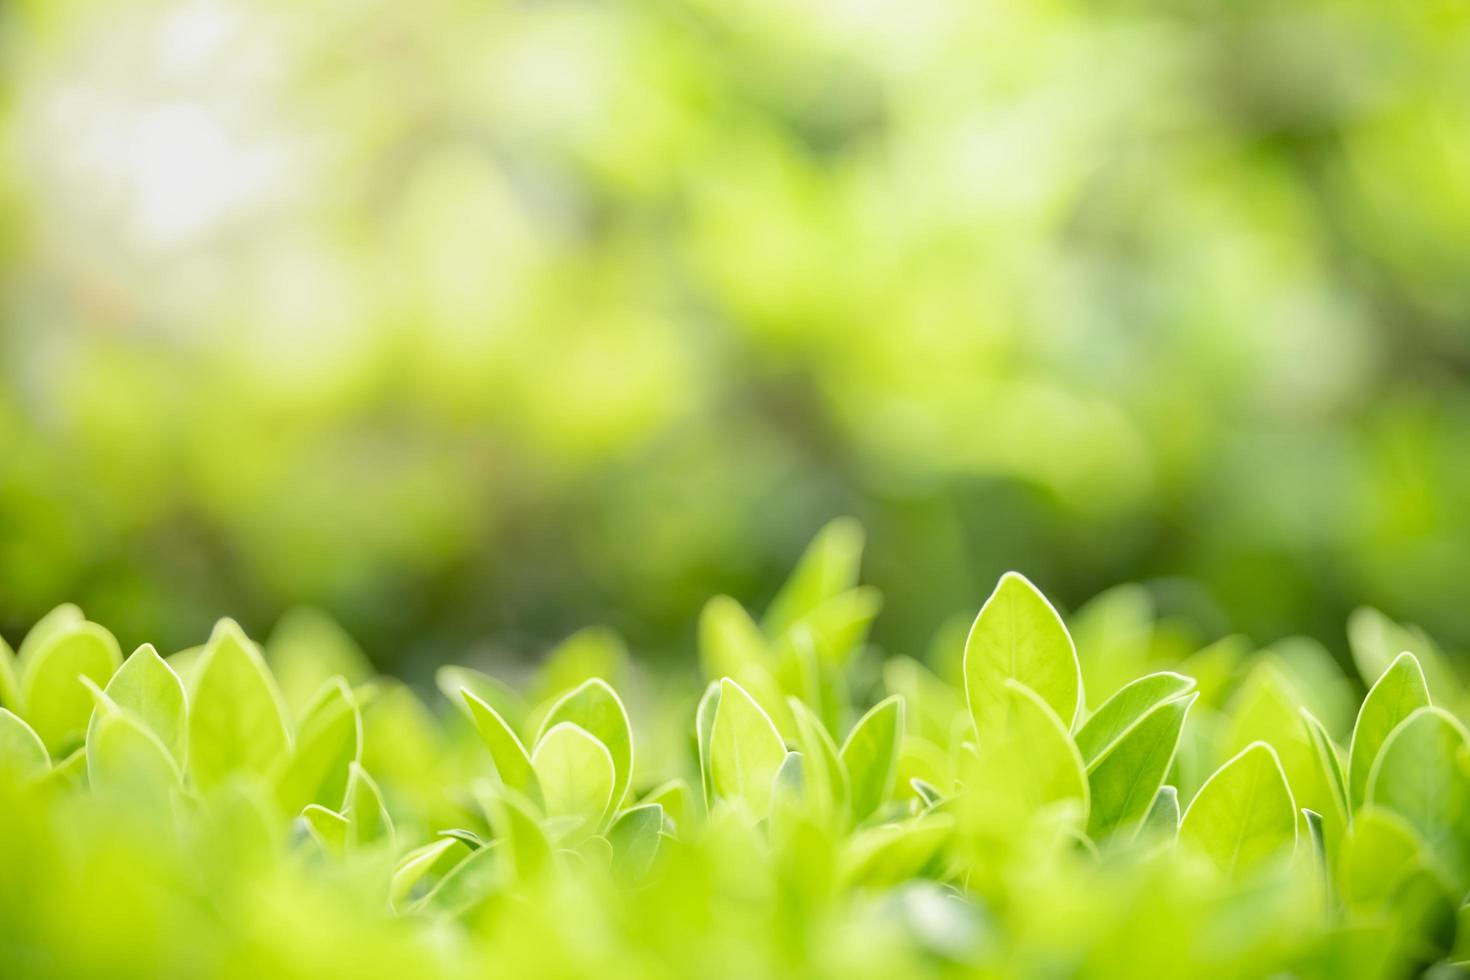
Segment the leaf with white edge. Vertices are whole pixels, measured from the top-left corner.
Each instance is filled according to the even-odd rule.
[[[131,654],[107,683],[105,693],[116,706],[130,713],[156,735],[181,767],[185,762],[187,739],[187,714],[185,689],[179,677],[158,654],[151,644],[144,644]]]
[[[494,711],[503,725],[519,739],[531,710],[524,699],[507,684],[480,671],[456,665],[444,665],[435,671],[435,683],[442,694],[453,704],[469,712],[473,719],[473,713],[461,694],[466,691]]]
[[[727,678],[720,681],[720,695],[713,722],[710,743],[710,769],[715,799],[741,799],[753,814],[766,814],[769,810],[774,777],[785,760],[787,751],[782,738],[769,717],[739,685]]]
[[[1182,697],[1195,688],[1195,679],[1173,672],[1165,671],[1147,675],[1123,686],[1086,720],[1076,733],[1075,740],[1085,763],[1090,766],[1110,749],[1139,719],[1162,703]]]
[[[0,708],[0,783],[20,784],[45,775],[51,768],[50,757],[39,737],[24,720],[8,709]]]
[[[8,709],[14,712],[22,711],[18,663],[14,652],[4,638],[0,636],[0,709]]]
[[[695,733],[704,803],[706,814],[712,809],[715,801],[712,768],[712,740],[715,717],[718,711],[722,689],[720,681],[712,681],[706,688],[697,706],[695,716]]]
[[[630,787],[634,760],[633,737],[631,723],[621,699],[608,683],[599,678],[591,678],[564,695],[552,707],[542,725],[542,734],[561,723],[571,722],[591,734],[603,744],[614,762],[615,780],[609,808],[620,807]]]
[[[853,727],[841,749],[840,756],[850,787],[850,813],[853,824],[859,824],[875,812],[892,792],[895,781],[900,742],[904,726],[903,718],[904,704],[900,695],[891,695],[870,709]]]
[[[683,779],[676,778],[660,785],[647,793],[639,802],[638,806],[660,806],[667,821],[671,824],[676,825],[683,822],[689,810],[690,788]]]
[[[1264,742],[1254,742],[1220,767],[1203,785],[1181,819],[1180,844],[1208,858],[1222,873],[1240,877],[1295,848],[1297,837],[1297,816],[1295,803],[1275,751]]]
[[[475,849],[452,867],[422,899],[410,906],[410,911],[422,913],[435,911],[452,916],[467,912],[503,888],[512,880],[514,868],[507,852],[496,844]]]
[[[1006,706],[1013,701],[1006,694],[1006,682],[1012,680],[1022,683],[1047,703],[1061,720],[1065,731],[1071,729],[1081,702],[1081,674],[1076,652],[1062,619],[1045,597],[1021,574],[1008,571],[982,607],[972,627],[965,645],[963,670],[970,713],[981,736],[1007,725]]]
[[[1350,745],[1348,770],[1350,799],[1354,808],[1360,807],[1366,798],[1370,771],[1389,733],[1415,711],[1430,704],[1430,696],[1420,664],[1412,653],[1403,652],[1392,661],[1370,688],[1359,710]]]
[[[348,818],[350,826],[350,839],[354,845],[368,844],[385,841],[391,845],[395,836],[394,826],[377,783],[355,759],[348,764],[349,777],[345,795],[343,815]]]
[[[1435,857],[1439,870],[1460,894],[1470,887],[1470,779],[1462,767],[1462,760],[1470,750],[1470,737],[1461,723],[1442,709],[1426,706],[1415,711],[1387,736],[1370,773],[1366,798],[1369,803],[1386,808],[1407,819]]]
[[[70,603],[64,603],[51,610],[35,623],[22,641],[17,653],[18,658],[23,667],[35,654],[49,639],[63,630],[85,622],[85,616],[79,607]]]
[[[1347,781],[1338,747],[1319,720],[1307,708],[1301,707],[1299,712],[1313,745],[1317,757],[1339,813],[1345,822],[1352,809],[1348,795]]]
[[[396,909],[402,907],[410,898],[415,887],[441,860],[449,850],[457,846],[459,842],[452,838],[441,838],[411,851],[398,861],[390,884],[389,896],[391,905]]]
[[[941,803],[944,798],[942,793],[933,785],[922,779],[916,777],[909,780],[912,789],[921,802],[924,809],[931,809]]]
[[[496,710],[467,688],[461,688],[460,693],[469,711],[472,722],[489,751],[496,774],[503,785],[527,795],[540,806],[542,794],[528,753],[515,733]]]
[[[1117,736],[1087,768],[1092,802],[1087,833],[1098,842],[1116,831],[1134,828],[1144,818],[1163,784],[1175,754],[1186,717],[1198,694],[1159,703]]]
[[[917,877],[939,860],[943,849],[955,834],[955,821],[945,813],[922,815],[899,824],[883,824],[866,828],[853,835],[847,842],[842,859],[842,878],[850,886],[862,885],[873,887],[891,885]]]
[[[86,748],[86,758],[89,781],[94,790],[124,792],[135,798],[147,794],[166,801],[168,790],[179,783],[180,775],[172,756],[154,733],[131,715],[119,709],[104,712],[99,708],[100,719],[91,731]]]
[[[26,707],[26,718],[53,756],[68,751],[82,740],[92,712],[93,699],[82,679],[86,679],[99,686],[105,686],[122,661],[117,642],[110,632],[93,622],[71,621],[50,629],[22,661],[22,700]]]
[[[796,727],[798,745],[806,761],[807,788],[810,797],[820,812],[829,817],[847,813],[849,786],[847,772],[839,751],[826,729],[812,711],[801,701],[791,697],[787,703]]]
[[[795,569],[769,607],[762,624],[769,637],[779,637],[793,624],[814,610],[825,601],[853,588],[857,582],[865,532],[856,520],[844,517],[833,520],[818,532],[798,562]]]
[[[530,759],[542,792],[548,817],[568,816],[578,818],[573,835],[594,833],[610,805],[616,778],[612,757],[601,741],[581,727],[571,722],[561,722],[552,727],[536,744]]]
[[[310,804],[302,810],[300,817],[310,834],[329,855],[342,855],[347,849],[350,830],[350,823],[344,815],[318,804]]]
[[[660,847],[665,817],[662,807],[656,804],[630,807],[619,815],[608,830],[607,838],[613,850],[612,873],[621,880],[630,883],[642,880],[652,868]]]
[[[1137,836],[1143,839],[1150,840],[1173,841],[1177,836],[1181,819],[1181,811],[1177,790],[1174,786],[1165,784],[1159,788],[1139,828]]]
[[[196,785],[207,791],[238,770],[265,776],[288,756],[290,745],[283,701],[258,649],[232,620],[223,619],[216,625],[197,670],[189,714],[189,771]]]

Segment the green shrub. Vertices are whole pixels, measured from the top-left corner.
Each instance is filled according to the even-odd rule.
[[[407,686],[372,674],[346,639],[320,623],[279,633],[264,650],[224,619],[203,647],[162,658],[146,644],[124,660],[109,632],[64,605],[36,625],[17,651],[0,655],[0,960],[8,976],[638,976],[1396,977],[1447,967],[1466,956],[1461,911],[1470,876],[1470,738],[1456,714],[1468,703],[1452,666],[1424,637],[1365,609],[1351,623],[1354,660],[1369,688],[1357,711],[1348,683],[1322,648],[1296,642],[1257,652],[1235,639],[1181,655],[1120,590],[1073,618],[1080,650],[1060,615],[1024,576],[1004,575],[959,650],[877,661],[864,641],[879,600],[857,581],[860,532],[843,522],[823,532],[760,622],[727,597],[710,601],[698,625],[704,693],[639,674],[607,631],[578,633],[520,688],[467,668],[444,668],[437,679],[448,703],[437,715]]]

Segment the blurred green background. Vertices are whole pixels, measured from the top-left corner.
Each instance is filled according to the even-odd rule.
[[[1345,613],[1364,601],[1470,646],[1470,4],[1141,0],[1113,2],[548,0],[13,2],[0,8],[0,632],[14,640],[50,606],[73,599],[130,644],[186,647],[226,612],[260,636],[289,605],[313,602],[338,616],[381,666],[411,674],[489,640],[506,656],[530,656],[582,624],[611,624],[640,656],[688,658],[698,606],[717,591],[762,604],[816,529],[837,513],[857,516],[870,532],[866,575],[887,597],[874,639],[892,652],[918,652],[948,615],[975,610],[1002,569],[1017,567],[1069,607],[1120,580],[1151,582],[1159,603],[1215,632],[1312,633],[1340,651]]]

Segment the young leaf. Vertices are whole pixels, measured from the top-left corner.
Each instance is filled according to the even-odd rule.
[[[1413,654],[1406,651],[1398,655],[1381,674],[1368,692],[1359,710],[1349,750],[1349,791],[1353,808],[1361,806],[1366,797],[1370,771],[1389,733],[1413,712],[1431,704],[1422,669]]]
[[[81,679],[86,678],[100,687],[106,684],[121,662],[121,654],[113,635],[97,624],[83,621],[71,621],[50,627],[22,661],[22,701],[26,706],[27,720],[53,756],[68,750],[82,739],[92,712],[93,698]]]
[[[1142,677],[1122,687],[1099,708],[1076,732],[1076,743],[1085,763],[1089,766],[1108,751],[1125,732],[1147,713],[1163,702],[1182,697],[1195,688],[1194,679],[1177,673],[1163,671]]]
[[[542,792],[548,817],[569,816],[579,818],[573,833],[593,833],[610,805],[616,778],[612,757],[603,743],[584,729],[571,722],[559,722],[537,742],[530,759]]]
[[[892,792],[895,780],[900,741],[903,730],[903,701],[900,695],[891,695],[873,707],[855,724],[841,750],[840,758],[847,775],[850,789],[851,817],[854,824],[860,823],[877,810]]]
[[[1232,876],[1241,876],[1295,846],[1297,835],[1296,806],[1275,751],[1264,742],[1254,742],[1219,768],[1204,784],[1181,819],[1180,842],[1210,859],[1219,870]]]
[[[1139,828],[1138,837],[1147,839],[1173,841],[1177,836],[1182,817],[1176,788],[1171,785],[1163,785],[1158,790]]]
[[[975,620],[965,646],[963,668],[969,708],[981,737],[1005,725],[1005,707],[1013,700],[1006,695],[1006,681],[1013,680],[1023,684],[1049,705],[1069,731],[1076,717],[1081,699],[1080,669],[1073,643],[1057,611],[1027,579],[1013,571],[1004,575]]]
[[[394,828],[380,789],[376,782],[357,760],[348,763],[349,776],[345,796],[343,815],[348,818],[350,827],[350,840],[355,846],[385,840],[391,844],[394,839]]]
[[[1413,826],[1438,861],[1440,870],[1460,893],[1470,886],[1470,779],[1460,765],[1463,757],[1470,752],[1470,737],[1457,719],[1440,709],[1426,706],[1415,711],[1387,736],[1370,773],[1366,801],[1396,812]]]
[[[651,869],[658,852],[664,825],[664,814],[662,806],[645,804],[629,808],[614,821],[606,836],[613,850],[612,872],[623,882],[636,882],[644,878]]]
[[[7,642],[0,636],[0,709],[8,709],[14,712],[22,711],[20,692],[19,671],[16,656]]]
[[[524,729],[530,710],[524,699],[510,686],[496,678],[471,668],[445,664],[435,671],[435,683],[440,692],[452,703],[465,710],[473,717],[473,712],[462,697],[462,692],[468,692],[495,712],[503,726],[517,737]]]
[[[774,777],[785,760],[787,750],[779,733],[767,715],[738,684],[727,678],[720,682],[720,695],[713,722],[710,743],[710,769],[715,798],[742,799],[753,814],[766,814],[769,810]]]
[[[164,793],[179,782],[179,772],[173,759],[163,744],[153,732],[121,709],[103,710],[99,708],[100,717],[95,728],[91,729],[86,748],[86,759],[89,780],[93,788],[125,791],[131,794],[156,794],[165,799]]]
[[[533,878],[549,865],[552,857],[552,846],[536,817],[533,806],[524,796],[511,789],[497,794],[487,802],[487,810],[498,840],[503,841],[508,845],[517,875],[524,881]]]
[[[496,710],[467,688],[463,688],[459,690],[469,711],[472,722],[490,752],[497,776],[505,786],[527,795],[540,806],[542,795],[530,758],[518,737]]]
[[[712,681],[706,688],[697,706],[695,720],[695,733],[704,803],[706,814],[712,809],[715,801],[712,765],[712,739],[715,719],[721,698],[722,684],[718,681]]]
[[[690,791],[688,784],[682,779],[676,778],[660,785],[651,791],[640,801],[639,806],[660,806],[667,821],[671,826],[675,826],[683,821],[688,810]]]
[[[41,740],[25,721],[8,709],[0,708],[0,783],[20,784],[44,775],[51,769],[50,758]]]
[[[70,603],[65,603],[53,609],[36,622],[22,641],[17,654],[18,659],[22,666],[29,662],[43,645],[55,635],[66,629],[84,622],[85,618],[80,607]]]
[[[630,785],[634,758],[632,729],[625,707],[616,692],[601,678],[593,678],[584,682],[558,700],[546,716],[541,729],[543,733],[560,723],[571,722],[591,734],[603,744],[614,762],[615,780],[609,807],[615,808],[621,805]]]
[[[766,634],[773,638],[781,636],[788,628],[826,601],[852,588],[856,584],[864,541],[862,526],[852,518],[837,518],[821,529],[803,554],[791,576],[768,608],[763,624]]]
[[[143,644],[129,656],[106,685],[105,692],[111,702],[129,713],[156,735],[180,766],[184,764],[187,738],[185,692],[181,680],[159,655],[151,644]]]
[[[1087,833],[1096,841],[1118,830],[1131,827],[1143,819],[1163,784],[1177,748],[1186,715],[1197,698],[1196,694],[1157,704],[1123,732],[1087,767],[1092,802]]]
[[[235,771],[244,771],[264,775],[286,757],[290,747],[282,700],[258,650],[234,622],[225,618],[216,625],[199,666],[189,714],[189,770],[198,787],[207,791]]]
[[[1300,715],[1308,732],[1326,780],[1339,812],[1345,821],[1352,810],[1348,794],[1347,782],[1338,748],[1320,721],[1307,708],[1301,707]]]
[[[1080,827],[1085,825],[1090,804],[1090,790],[1081,757],[1056,712],[1040,696],[1016,680],[1006,680],[1003,687],[1010,703],[1003,709],[1010,719],[1004,728],[991,733],[973,753],[971,770],[965,775],[964,803],[970,814],[1004,836],[1024,828],[1038,811],[1058,803],[1070,803],[1069,821],[1074,814]]]
[[[806,762],[807,788],[819,811],[828,817],[846,813],[849,796],[849,782],[846,767],[833,740],[815,714],[803,702],[791,697],[787,702],[797,729],[797,743]]]
[[[389,894],[390,904],[396,909],[401,907],[410,897],[415,887],[441,860],[445,854],[460,842],[452,838],[441,838],[411,851],[398,861],[391,881]]]
[[[297,812],[311,802],[336,809],[344,808],[350,765],[361,758],[362,730],[360,714],[346,682],[340,677],[329,680],[305,709],[302,724],[292,752],[284,763],[276,782],[277,799],[285,813]]]
[[[344,853],[347,849],[350,827],[350,823],[344,815],[318,804],[310,804],[301,811],[301,819],[309,832],[326,853],[336,856]]]
[[[1369,804],[1359,811],[1343,843],[1337,866],[1338,892],[1350,907],[1381,907],[1390,902],[1407,876],[1422,865],[1423,845],[1412,825],[1396,813]]]

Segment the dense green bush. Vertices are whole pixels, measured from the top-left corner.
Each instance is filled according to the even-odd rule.
[[[1460,905],[1470,880],[1470,738],[1460,720],[1467,690],[1426,637],[1364,609],[1351,622],[1354,659],[1369,689],[1362,703],[1330,658],[1308,643],[1255,651],[1238,638],[1183,652],[1154,632],[1134,590],[1119,588],[1073,619],[1072,630],[1025,577],[1004,575],[961,642],[941,642],[927,665],[906,656],[875,663],[865,643],[877,596],[857,581],[861,533],[841,521],[824,530],[759,623],[729,598],[710,600],[699,623],[703,694],[638,673],[606,630],[576,634],[516,688],[469,668],[443,668],[437,681],[449,703],[437,713],[394,679],[372,675],[348,639],[322,618],[298,617],[262,650],[224,619],[204,646],[163,657],[145,645],[124,660],[112,635],[72,606],[56,608],[0,665],[0,960],[8,976],[241,977],[702,976],[1397,977],[1455,962],[1470,953]]]

